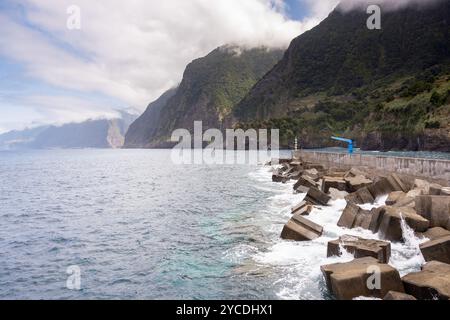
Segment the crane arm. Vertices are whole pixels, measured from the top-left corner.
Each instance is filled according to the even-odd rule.
[[[334,140],[348,143],[348,150],[349,154],[353,154],[353,148],[354,148],[353,144],[353,140],[349,139],[342,138],[338,137],[330,137]]]
[[[342,138],[336,137],[331,137],[333,140],[340,141],[348,143],[353,143],[353,140],[349,139]]]

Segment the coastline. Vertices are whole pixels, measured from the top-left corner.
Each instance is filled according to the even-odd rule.
[[[413,290],[409,278],[420,277],[427,271],[420,271],[433,265],[439,259],[444,265],[450,257],[445,251],[439,255],[429,255],[431,251],[435,252],[436,246],[447,246],[446,236],[450,236],[449,226],[437,227],[431,216],[429,221],[423,217],[431,213],[421,210],[420,199],[431,198],[435,201],[449,201],[450,189],[425,181],[401,175],[382,175],[378,172],[361,171],[354,168],[345,171],[334,168],[325,169],[321,164],[308,162],[296,158],[289,161],[283,160],[281,165],[274,167],[273,182],[295,183],[293,191],[303,194],[305,199],[292,207],[292,216],[283,229],[281,236],[289,244],[304,246],[315,243],[321,243],[325,250],[321,250],[320,254],[325,254],[318,269],[317,261],[315,273],[322,273],[319,278],[327,280],[328,293],[339,299],[357,299],[362,296],[382,299],[392,290],[415,295],[417,299],[427,299]],[[371,263],[386,269],[383,274],[394,274],[386,284],[386,289],[373,292],[358,284],[366,275],[357,264],[368,257],[376,257],[380,250],[378,246],[389,246],[390,253],[386,261],[372,261]],[[340,268],[354,270],[354,274],[339,287],[339,281],[331,284],[329,267],[337,269],[330,273],[339,272]],[[345,181],[346,177],[361,179],[360,174],[368,180],[357,190],[348,190],[349,185]],[[369,188],[374,195],[368,202],[356,197],[362,188]],[[358,288],[360,295],[345,294],[349,287]],[[444,290],[448,290],[449,275],[445,273],[440,275],[448,280],[443,282]],[[404,194],[403,199],[396,199],[397,205],[392,199],[393,193]],[[336,257],[330,253],[333,243],[337,243],[339,248],[333,252],[341,257]],[[331,188],[331,195],[321,191],[330,186],[338,188]],[[376,215],[379,220],[376,227],[371,226]],[[450,212],[440,213],[449,216],[450,223]],[[443,231],[437,236],[435,230]],[[356,207],[359,212],[351,212]]]

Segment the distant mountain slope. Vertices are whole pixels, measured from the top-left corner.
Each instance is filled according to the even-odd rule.
[[[119,148],[123,146],[124,140],[124,136],[131,122],[135,120],[136,116],[130,114],[122,111],[122,118],[112,119],[89,120],[79,123],[71,123],[58,126],[46,126],[20,131],[11,132],[0,135],[0,148],[5,149],[30,149],[69,148]]]
[[[166,92],[154,102],[149,104],[145,112],[134,122],[130,126],[126,134],[124,148],[139,148],[144,146],[150,142],[155,135],[159,124],[160,115],[161,111],[166,105],[169,100],[176,94],[178,88],[174,88],[169,90]]]
[[[32,142],[37,136],[48,128],[48,126],[40,126],[40,127],[29,129],[19,130],[15,130],[4,133],[0,135],[0,149],[12,149],[22,145],[26,145],[28,143]]]
[[[303,147],[320,147],[335,145],[329,138],[331,134],[344,135],[356,139],[359,144],[368,149],[413,149],[450,151],[449,71],[450,55],[450,1],[442,0],[435,4],[420,8],[412,7],[392,12],[382,10],[382,30],[370,30],[366,28],[367,13],[359,9],[344,13],[338,8],[317,27],[293,40],[283,59],[264,77],[253,88],[234,110],[234,120],[242,127],[276,127],[281,129],[283,144],[292,145],[295,135],[300,138]]]
[[[149,106],[146,112],[131,126],[132,130],[127,134],[125,147],[144,147],[148,148],[169,146],[171,133],[176,129],[184,128],[192,131],[194,121],[203,121],[204,128],[223,128],[224,120],[231,114],[234,107],[248,92],[259,79],[267,72],[282,58],[283,50],[269,50],[265,48],[246,50],[233,46],[225,46],[216,49],[205,57],[195,60],[188,65],[184,73],[182,82],[176,91],[171,91],[162,96],[159,100]]]

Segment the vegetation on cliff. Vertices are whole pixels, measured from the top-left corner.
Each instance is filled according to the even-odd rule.
[[[412,7],[393,12],[382,12],[382,30],[370,30],[366,28],[367,13],[357,10],[344,13],[337,9],[317,27],[293,40],[283,59],[258,83],[235,109],[234,114],[239,127],[256,127],[279,128],[283,145],[293,145],[294,137],[298,136],[302,147],[322,147],[336,145],[329,140],[330,135],[342,135],[355,139],[362,148],[384,150],[397,149],[450,151],[450,103],[449,99],[450,81],[450,1],[445,0],[431,6],[418,9]]]
[[[168,145],[172,131],[181,128],[193,131],[194,121],[203,121],[204,128],[223,128],[225,119],[229,117],[233,109],[244,97],[256,83],[260,79],[282,58],[283,50],[270,50],[266,48],[245,49],[234,46],[223,46],[213,51],[205,57],[195,60],[187,66],[178,89],[166,100],[167,94],[150,106],[145,114],[134,123],[127,135],[125,147],[159,147]],[[155,103],[158,111],[154,111]]]

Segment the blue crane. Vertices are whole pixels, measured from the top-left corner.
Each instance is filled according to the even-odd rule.
[[[344,142],[348,143],[348,150],[349,154],[353,154],[353,140],[349,139],[342,138],[338,137],[331,137],[331,139],[338,141]]]

